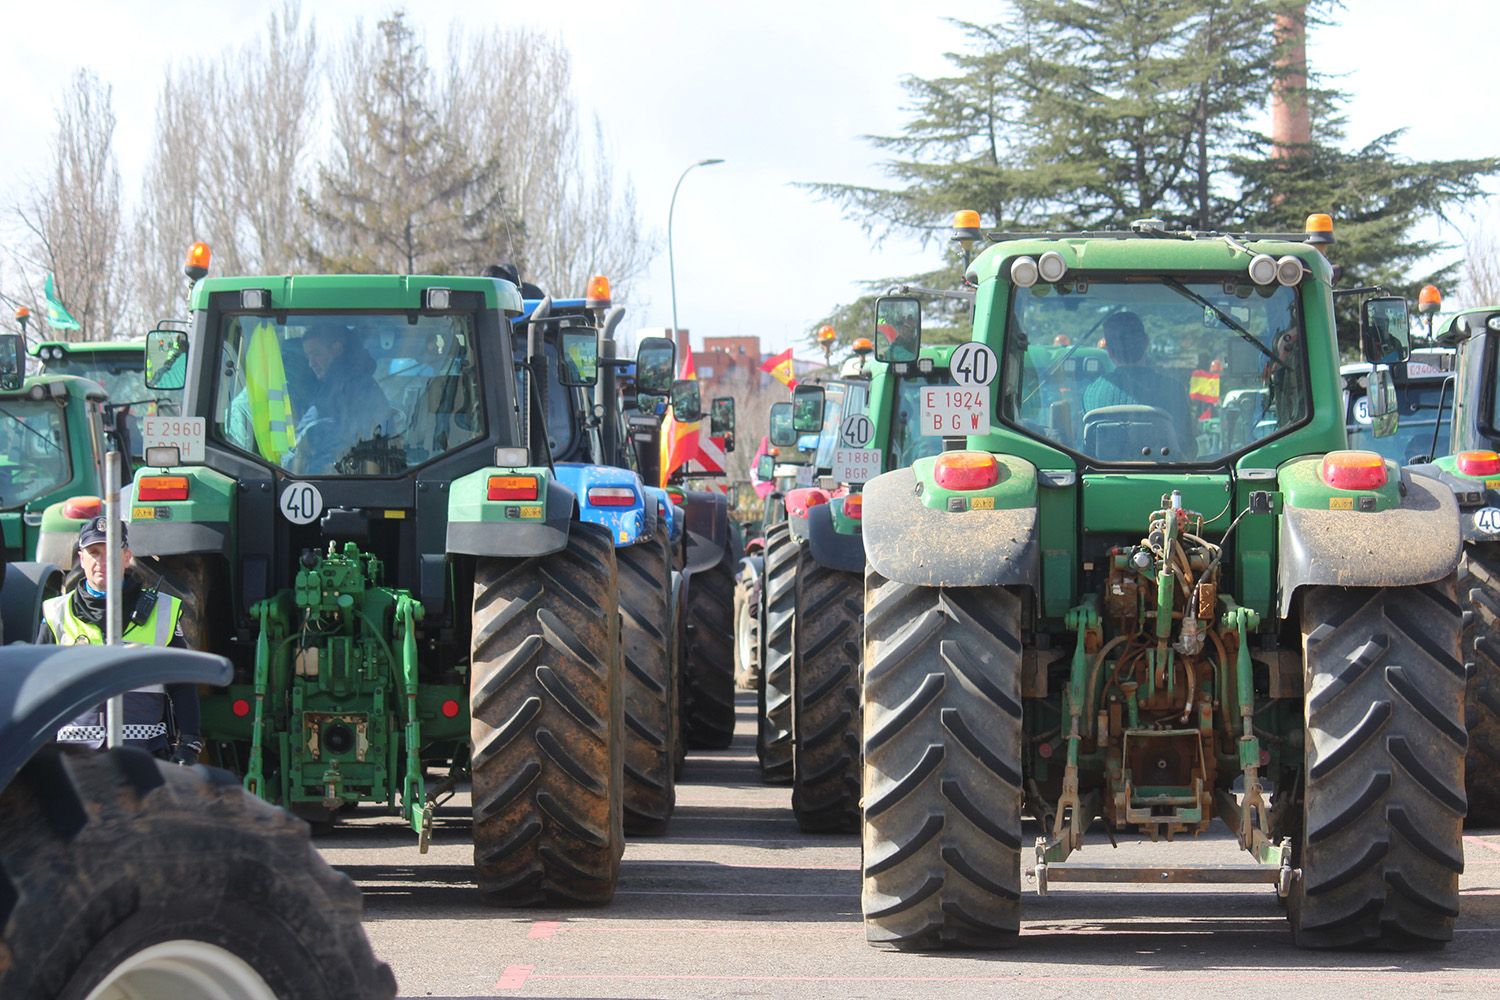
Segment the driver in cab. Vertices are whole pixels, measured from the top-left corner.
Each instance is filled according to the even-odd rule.
[[[1093,379],[1083,394],[1084,413],[1106,407],[1127,406],[1150,407],[1164,412],[1177,432],[1177,450],[1181,457],[1191,458],[1196,455],[1195,429],[1186,387],[1182,382],[1148,364],[1149,340],[1141,320],[1134,312],[1123,310],[1107,317],[1102,324],[1104,346],[1115,367]]]
[[[354,332],[339,325],[322,324],[309,328],[302,338],[303,353],[316,382],[310,403],[303,411],[296,429],[296,456],[292,464],[294,471],[313,473],[330,471],[357,444],[391,435],[395,412],[374,377],[375,361]]]

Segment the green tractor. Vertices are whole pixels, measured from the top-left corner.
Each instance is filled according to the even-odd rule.
[[[91,380],[103,388],[132,459],[138,463],[143,456],[144,417],[177,415],[181,393],[149,389],[145,382],[145,343],[143,339],[136,341],[83,342],[47,341],[31,346],[31,353],[40,361],[42,372],[51,375],[69,375]]]
[[[1459,507],[1464,546],[1457,585],[1463,612],[1462,653],[1469,674],[1465,710],[1469,743],[1465,773],[1471,824],[1500,825],[1500,649],[1495,645],[1500,634],[1500,428],[1497,407],[1497,359],[1500,355],[1500,305],[1462,311],[1448,319],[1436,336],[1437,348],[1457,351],[1457,371],[1447,373],[1437,402],[1437,422],[1445,434],[1451,430],[1451,445],[1434,434],[1427,452],[1438,456],[1431,463],[1414,466],[1415,470],[1438,477],[1452,488]]]
[[[769,663],[777,663],[789,637],[788,675],[792,764],[792,809],[800,828],[807,832],[858,832],[861,787],[860,671],[865,557],[861,530],[863,482],[884,470],[902,468],[941,449],[942,437],[923,434],[918,418],[922,388],[947,385],[951,346],[923,347],[916,363],[873,363],[868,368],[868,382],[833,382],[826,385],[799,384],[792,401],[794,421],[801,416],[803,428],[821,424],[814,471],[827,490],[807,496],[822,502],[785,505],[799,511],[768,537],[766,622]],[[775,678],[767,674],[767,686],[780,688]]]
[[[199,281],[193,289],[191,334],[158,329],[147,340],[147,384],[154,389],[183,388],[183,438],[151,448],[135,481],[130,539],[138,556],[150,556],[165,585],[192,600],[184,623],[193,647],[227,655],[236,671],[226,691],[203,698],[208,759],[239,774],[250,791],[318,824],[364,802],[397,811],[426,851],[437,805],[466,780],[470,788],[475,875],[484,900],[501,905],[603,903],[613,897],[623,845],[623,672],[614,550],[604,527],[578,522],[576,497],[552,475],[539,397],[518,403],[510,327],[523,305],[515,284],[493,278],[351,275],[222,278]]]
[[[1463,859],[1464,677],[1454,576],[1461,552],[1457,505],[1449,489],[1376,454],[1346,449],[1325,230],[1296,235],[1171,232],[1153,219],[1119,232],[984,235],[969,212],[954,221],[959,244],[989,243],[966,268],[976,292],[972,341],[953,357],[957,386],[926,398],[920,419],[951,431],[950,449],[873,479],[862,492],[866,574],[863,679],[863,912],[870,942],[898,948],[999,947],[1015,943],[1021,915],[1023,814],[1041,824],[1031,871],[1039,892],[1069,882],[1266,883],[1283,898],[1300,946],[1428,947],[1451,939]],[[1171,841],[1205,832],[1217,816],[1250,856],[1242,865],[1148,867],[1077,860],[1097,819],[1105,836]],[[888,361],[915,361],[922,327],[918,300],[891,296],[877,302],[877,322],[894,336],[878,343]],[[1364,325],[1405,338],[1405,302],[1366,301]],[[1222,404],[1202,409],[1189,399],[1192,374],[1218,365]],[[1388,369],[1370,372],[1374,418],[1394,412]],[[1099,364],[1069,364],[1102,342]]]

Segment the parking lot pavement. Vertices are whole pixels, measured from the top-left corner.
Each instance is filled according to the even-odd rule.
[[[1051,998],[1173,994],[1203,996],[1342,994],[1369,997],[1500,995],[1500,831],[1469,831],[1458,934],[1447,950],[1419,954],[1325,953],[1296,950],[1274,893],[1262,887],[1056,887],[1048,897],[1026,896],[1022,935],[1015,949],[998,953],[902,954],[870,948],[864,940],[859,907],[859,845],[856,837],[800,835],[790,813],[789,790],[759,784],[753,748],[753,697],[742,694],[737,738],[730,750],[690,755],[669,836],[630,842],[615,904],[596,910],[504,911],[482,906],[471,886],[466,800],[459,796],[443,809],[430,853],[420,856],[411,831],[394,818],[362,815],[318,841],[327,859],[352,876],[364,891],[366,926],[377,953],[394,968],[403,997],[780,997],[832,998],[1024,995]],[[1172,850],[1172,863],[1240,861],[1231,836],[1218,834],[1178,845],[1125,844],[1114,852],[1102,838],[1087,850],[1088,860],[1150,863]]]

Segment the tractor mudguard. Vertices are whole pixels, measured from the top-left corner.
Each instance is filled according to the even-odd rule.
[[[713,491],[687,491],[684,496],[685,524],[688,540],[685,572],[690,574],[705,571],[718,564],[723,558],[729,540],[727,496]]]
[[[807,512],[806,523],[810,556],[820,564],[832,569],[863,574],[865,566],[865,552],[861,533],[841,534],[834,529],[831,504],[824,503],[813,507]]]
[[[1039,578],[1037,509],[1035,505],[988,510],[949,511],[930,508],[922,503],[913,466],[880,475],[865,485],[863,492],[863,537],[866,560],[879,575],[901,583],[924,586],[1035,586]]]
[[[627,469],[578,463],[558,463],[554,470],[557,480],[573,492],[578,501],[580,520],[599,525],[609,531],[613,544],[617,547],[632,545],[652,537],[648,528],[648,505],[639,476]],[[588,498],[596,489],[609,490],[629,490],[632,496],[628,503],[610,504],[593,502]]]
[[[455,480],[450,490],[445,551],[450,554],[514,558],[548,555],[565,549],[577,505],[574,492],[546,474],[544,469],[511,469],[485,468]],[[526,507],[536,505],[487,500],[487,481],[490,476],[515,475],[519,473],[537,475],[543,495],[539,499],[544,506],[543,517],[539,519],[524,517]]]
[[[137,554],[159,556],[181,555],[199,553],[230,555],[232,534],[231,525],[235,520],[235,501],[238,485],[234,479],[206,467],[191,466],[157,470],[138,470],[137,477],[169,475],[186,479],[188,484],[188,500],[146,501],[133,498],[128,508],[129,512],[131,549]]]
[[[154,647],[46,646],[9,647],[0,653],[0,789],[6,786],[41,747],[53,740],[59,727],[110,697],[135,688],[158,684],[194,683],[221,686],[228,684],[233,673],[230,661],[220,656],[193,651]]]
[[[1494,477],[1485,478],[1459,475],[1452,470],[1453,458],[1446,457],[1437,462],[1417,464],[1407,467],[1412,474],[1433,477],[1453,490],[1460,509],[1459,519],[1463,542],[1468,543],[1489,543],[1500,541],[1500,516],[1495,512],[1500,506],[1500,478]]]
[[[828,491],[815,487],[798,487],[785,494],[784,504],[791,533],[798,541],[804,543],[808,541],[809,535],[808,513],[820,505],[826,505],[830,498]]]
[[[1287,504],[1283,508],[1278,545],[1279,617],[1287,618],[1296,589],[1308,586],[1385,587],[1425,584],[1440,580],[1455,572],[1463,547],[1454,492],[1440,481],[1402,469],[1399,473],[1399,505],[1368,511]]]
[[[64,570],[49,562],[13,562],[6,565],[0,591],[0,626],[6,642],[34,642],[42,619],[42,604],[47,598],[61,592]]]

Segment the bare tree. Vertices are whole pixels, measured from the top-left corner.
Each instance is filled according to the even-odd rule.
[[[511,234],[513,258],[525,276],[560,294],[581,295],[591,274],[607,274],[617,301],[626,299],[630,282],[643,274],[656,250],[656,241],[641,223],[632,184],[617,181],[599,121],[585,133],[572,90],[571,57],[560,39],[532,29],[510,28],[453,37],[450,41],[449,74],[446,86],[447,119],[451,130],[467,148],[482,151],[498,172],[508,205],[517,212],[520,230]]]
[[[1491,230],[1483,222],[1477,222],[1467,235],[1465,241],[1465,255],[1460,300],[1466,307],[1500,305],[1500,244]]]
[[[16,296],[39,304],[44,276],[54,274],[55,292],[82,329],[64,334],[75,341],[108,337],[127,303],[128,283],[124,280],[120,179],[113,146],[116,119],[112,107],[112,89],[92,73],[81,69],[72,79],[56,114],[57,130],[52,143],[50,172],[44,181],[37,182],[12,210],[21,231],[15,262],[28,276],[27,287]]]
[[[297,264],[294,235],[305,228],[296,192],[306,178],[307,151],[316,125],[315,104],[320,91],[315,24],[303,20],[299,3],[292,1],[269,17],[266,31],[254,42],[223,54],[216,62],[189,62],[168,72],[158,101],[155,145],[146,171],[135,235],[138,286],[146,320],[181,311],[183,284],[178,262],[192,240],[203,239],[214,248],[217,272],[233,274],[285,272]]]

